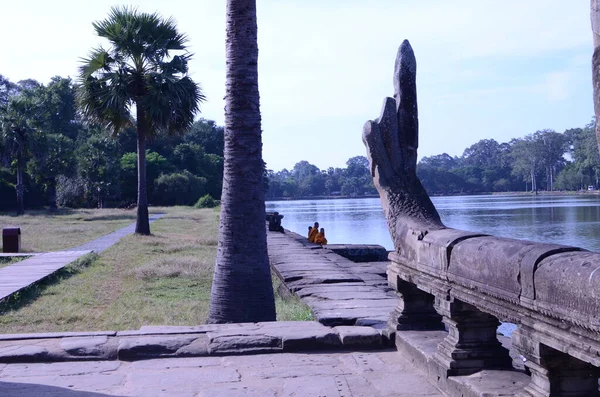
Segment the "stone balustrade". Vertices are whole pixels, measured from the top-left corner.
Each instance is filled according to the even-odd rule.
[[[501,238],[449,229],[429,232],[426,236],[407,235],[398,251],[390,254],[391,263],[388,269],[388,280],[401,299],[388,324],[400,347],[407,342],[403,338],[402,331],[447,329],[447,334],[426,364],[443,389],[448,377],[473,374],[488,369],[512,369],[512,360],[507,349],[501,346],[496,333],[500,321],[514,323],[518,327],[512,335],[512,347],[522,356],[531,381],[521,392],[520,396],[597,396],[600,361],[600,271],[600,254],[572,247]]]
[[[460,396],[500,396],[515,395],[523,397],[560,396],[600,396],[598,389],[600,356],[600,254],[573,247],[502,238],[446,228],[416,174],[417,147],[419,143],[416,80],[416,59],[409,43],[405,40],[399,49],[394,70],[394,98],[385,98],[380,118],[365,123],[363,135],[375,185],[378,189],[395,251],[389,255],[388,281],[397,293],[400,302],[390,317],[388,330],[397,347],[427,371],[431,379],[447,394]],[[513,323],[517,327],[510,340],[499,340],[497,329],[501,321]]]

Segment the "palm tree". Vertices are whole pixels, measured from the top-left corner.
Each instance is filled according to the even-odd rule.
[[[259,106],[258,76],[257,65],[258,57],[256,9],[256,0],[227,0],[226,38],[226,83],[224,176],[222,193],[218,251],[211,293],[209,323],[274,321],[275,317],[274,299],[267,251],[266,236],[261,130],[261,118]]]
[[[183,133],[190,128],[195,114],[199,111],[198,103],[206,100],[201,89],[188,75],[188,62],[191,56],[186,50],[187,36],[178,32],[173,18],[164,19],[155,13],[142,13],[132,8],[112,8],[107,19],[92,23],[97,35],[108,40],[111,46],[108,50],[101,47],[93,50],[80,68],[80,82],[79,97],[82,113],[92,121],[100,123],[116,134],[125,127],[133,123],[132,108],[135,107],[135,122],[137,130],[137,155],[138,185],[136,233],[150,234],[148,211],[146,172],[146,139],[161,131],[172,134]],[[182,51],[181,55],[170,56],[172,51]]]

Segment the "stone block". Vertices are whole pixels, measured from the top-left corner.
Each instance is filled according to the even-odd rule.
[[[380,332],[371,327],[365,326],[338,326],[333,328],[339,335],[342,344],[346,347],[362,347],[379,348],[382,344],[382,338]]]

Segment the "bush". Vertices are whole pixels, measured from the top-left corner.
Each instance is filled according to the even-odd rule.
[[[56,195],[57,205],[64,207],[82,207],[86,205],[85,194],[85,181],[79,177],[70,178],[60,174],[57,179]]]
[[[159,176],[154,183],[153,205],[192,205],[205,191],[206,179],[195,175],[186,170],[180,173],[173,173]]]
[[[213,197],[208,194],[205,195],[198,200],[194,206],[196,208],[213,208],[217,206],[217,201],[212,198]]]

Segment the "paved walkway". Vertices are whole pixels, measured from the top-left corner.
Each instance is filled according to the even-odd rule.
[[[28,259],[0,268],[0,300],[5,298],[40,281],[56,272],[81,257],[93,251],[98,253],[103,251],[116,243],[123,237],[135,231],[135,223],[132,224],[84,244],[67,250],[62,251],[37,254]],[[155,214],[150,216],[150,222],[154,222],[165,214]]]
[[[338,255],[331,250],[311,244],[306,244],[306,238],[295,233],[286,231],[286,233],[268,232],[268,244],[270,263],[289,289],[309,306],[317,320],[326,325],[366,325],[380,328],[384,328],[391,312],[397,304],[397,298],[388,285],[386,277],[387,262],[369,262],[357,263]]]
[[[410,363],[393,350],[373,352],[315,353],[288,353],[245,356],[207,357],[147,360],[134,362],[104,361],[56,363],[48,364],[22,364],[0,365],[0,395],[4,397],[89,397],[116,396],[223,397],[245,396],[250,397],[298,396],[317,397],[360,397],[395,396],[399,397],[442,396]]]

